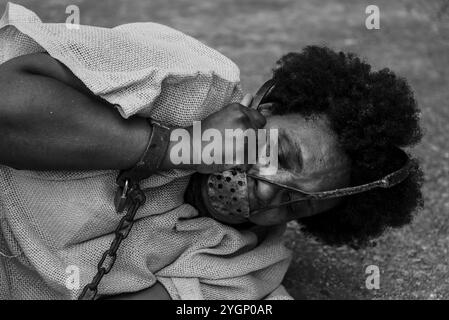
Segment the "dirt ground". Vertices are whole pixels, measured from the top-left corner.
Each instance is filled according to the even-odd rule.
[[[297,225],[292,224],[287,234],[287,244],[294,252],[294,259],[285,281],[286,288],[296,299],[449,299],[449,215],[449,19],[449,0],[437,0],[359,1],[355,0],[338,1],[322,0],[211,0],[207,1],[179,0],[174,1],[158,0],[112,0],[108,1],[56,0],[16,1],[38,12],[45,21],[64,22],[66,18],[65,9],[68,4],[77,4],[81,12],[81,23],[102,26],[113,26],[124,23],[150,21],[162,23],[181,30],[215,48],[235,61],[241,68],[242,82],[246,91],[253,92],[267,78],[276,59],[290,51],[297,51],[308,44],[325,44],[335,49],[354,52],[364,57],[377,68],[389,67],[408,79],[415,92],[422,111],[422,124],[425,129],[425,138],[414,152],[421,160],[425,174],[425,207],[416,217],[412,224],[399,230],[390,230],[377,241],[377,246],[359,250],[343,247],[337,248],[325,246],[302,235]],[[365,25],[365,8],[372,3],[380,8],[380,30],[366,30]],[[380,289],[368,290],[365,285],[367,265],[377,265],[380,270]],[[7,1],[0,0],[1,9]]]

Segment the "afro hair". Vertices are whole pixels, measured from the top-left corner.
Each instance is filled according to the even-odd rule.
[[[277,63],[272,75],[276,85],[268,98],[279,105],[272,113],[280,115],[298,113],[308,118],[314,115],[325,115],[329,119],[331,127],[336,134],[340,145],[351,161],[351,185],[358,185],[374,181],[400,168],[403,164],[403,160],[397,148],[408,148],[419,142],[423,136],[419,123],[419,110],[411,89],[405,79],[398,77],[389,69],[372,71],[371,66],[352,53],[336,52],[326,47],[316,46],[308,46],[298,53],[290,53],[282,57]],[[415,165],[412,173],[401,183],[389,189],[378,188],[366,192],[345,197],[339,206],[320,214],[298,220],[305,232],[331,245],[341,245],[346,244],[356,247],[365,245],[372,239],[379,236],[387,227],[400,227],[410,222],[418,208],[423,205],[421,190],[422,174],[417,159],[412,159]]]

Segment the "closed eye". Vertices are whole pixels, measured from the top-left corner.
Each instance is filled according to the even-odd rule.
[[[288,170],[300,171],[303,165],[301,149],[299,145],[293,143],[287,134],[282,130],[279,135],[279,152],[278,159],[280,166]]]
[[[284,140],[281,134],[281,136],[279,146],[278,161],[280,166],[285,169],[291,169],[289,165],[289,152],[287,151],[288,149],[288,141],[287,143],[285,138]]]

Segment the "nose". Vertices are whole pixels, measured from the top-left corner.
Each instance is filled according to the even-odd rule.
[[[250,180],[255,184],[251,188],[253,191],[254,198],[256,198],[258,204],[263,206],[268,205],[276,204],[277,200],[277,196],[281,194],[282,190],[278,187],[272,183],[266,182],[257,178],[259,175],[259,169],[258,165],[254,165],[247,173],[251,176]]]
[[[266,182],[260,180],[256,180],[256,194],[259,199],[265,201],[263,202],[269,203],[274,199],[279,191],[279,189],[275,186]]]

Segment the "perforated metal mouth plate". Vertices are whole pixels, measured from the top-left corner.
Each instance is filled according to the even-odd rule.
[[[249,216],[250,210],[249,206],[248,195],[247,177],[245,173],[237,170],[229,170],[223,172],[210,175],[207,181],[207,189],[210,203],[219,214],[226,216],[238,218],[245,218],[245,221]]]

